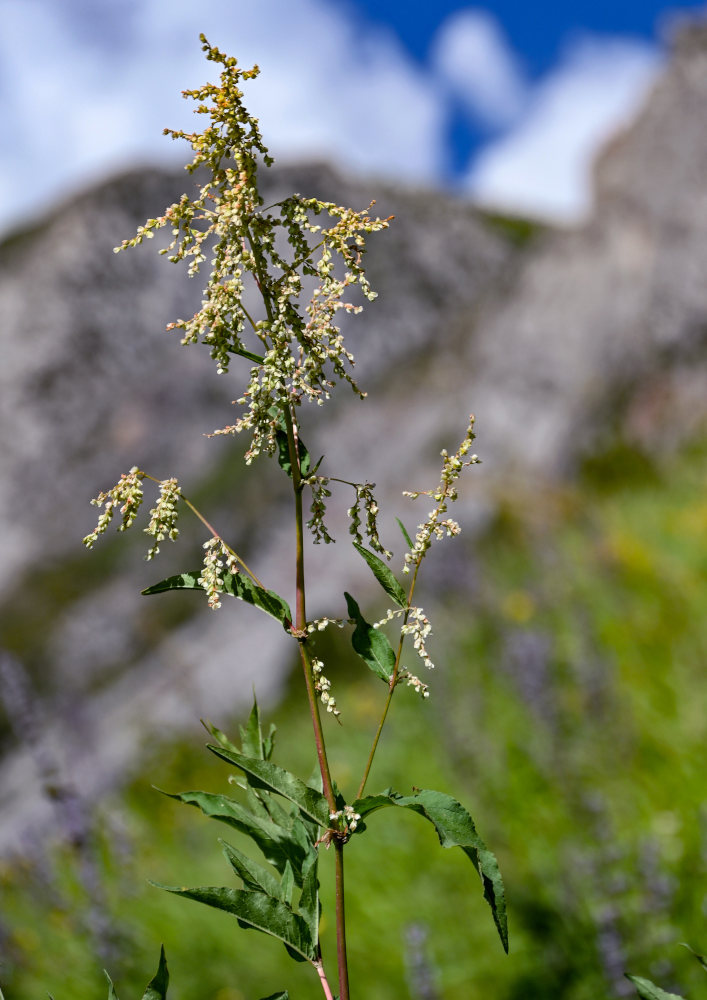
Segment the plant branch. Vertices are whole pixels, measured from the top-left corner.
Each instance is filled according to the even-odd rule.
[[[357,792],[357,799],[362,797],[371,769],[373,761],[387,716],[398,679],[399,674],[401,657],[405,634],[401,632],[394,666],[389,683],[389,689],[381,717],[369,754],[362,779]],[[404,614],[403,625],[407,624],[409,613],[409,607],[412,603],[416,582],[422,559],[421,555],[416,564],[407,598],[408,608]]]
[[[183,493],[180,492],[179,496],[185,504],[197,518],[209,531],[216,538],[218,538],[234,558],[242,567],[255,584],[263,589],[267,589],[248,566],[245,562],[231,546],[227,544],[222,537],[210,523]],[[159,484],[161,481],[141,470],[143,476],[151,481]]]
[[[321,960],[314,964],[319,976],[326,1000],[334,1000],[333,995],[326,976]],[[0,1000],[2,1000],[1,996]]]

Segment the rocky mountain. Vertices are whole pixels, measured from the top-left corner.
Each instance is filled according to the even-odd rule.
[[[0,644],[34,694],[24,707],[39,714],[43,744],[86,792],[96,791],[131,768],[145,739],[206,715],[218,718],[249,699],[256,671],[259,696],[275,696],[288,672],[291,651],[285,637],[250,619],[245,633],[238,615],[208,613],[204,603],[180,594],[172,604],[140,598],[139,589],[197,559],[198,531],[158,566],[140,563],[140,537],[107,541],[95,554],[82,553],[80,539],[93,525],[94,511],[86,501],[135,463],[161,477],[175,474],[226,535],[253,558],[260,578],[288,597],[290,541],[281,516],[287,502],[272,469],[245,478],[238,444],[201,436],[230,420],[235,380],[217,376],[205,350],[181,347],[164,325],[198,307],[202,285],[156,255],[153,244],[115,257],[111,248],[182,193],[190,180],[182,174],[138,170],[83,193],[30,231],[13,234],[0,247],[0,308],[4,318],[0,397]],[[457,200],[425,191],[407,192],[339,176],[323,165],[272,169],[265,196],[273,200],[294,190],[362,208],[375,196],[379,213],[396,217],[391,230],[371,241],[368,272],[381,297],[347,327],[369,399],[364,404],[340,392],[323,429],[304,421],[311,452],[327,454],[327,469],[378,482],[382,509],[415,524],[415,512],[399,498],[401,489],[435,481],[437,451],[461,437],[469,411],[476,412],[482,466],[471,475],[458,513],[470,532],[482,531],[501,491],[572,476],[585,457],[623,438],[652,451],[669,448],[704,430],[707,407],[705,364],[707,353],[707,132],[701,127],[707,95],[707,28],[694,26],[677,37],[672,62],[635,124],[611,143],[596,167],[596,210],[586,226],[563,232],[484,214]],[[16,713],[8,699],[0,777],[0,847],[19,843],[25,826],[45,822],[51,808],[36,787],[36,750],[10,729]],[[340,542],[334,578],[318,572],[331,551],[313,548],[310,611],[323,614],[351,571],[367,578]]]

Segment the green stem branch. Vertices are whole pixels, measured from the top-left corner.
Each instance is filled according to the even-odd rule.
[[[228,545],[223,538],[187,497],[180,491],[179,495],[181,499],[189,509],[214,537],[219,539],[225,547],[234,558],[243,568],[257,586],[266,589],[262,583],[235,550]],[[153,482],[160,484],[160,480],[141,470],[141,474],[146,478]]]
[[[383,728],[385,724],[392,699],[397,683],[399,674],[404,635],[401,630],[394,666],[389,683],[389,689],[379,724],[376,731],[366,764],[362,779],[357,792],[357,798],[361,798],[363,794],[370,772]],[[408,608],[412,603],[417,577],[422,559],[422,555],[416,563],[407,599]],[[403,626],[407,623],[409,615],[409,610],[404,614]]]

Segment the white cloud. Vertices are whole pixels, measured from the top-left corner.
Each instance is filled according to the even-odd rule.
[[[658,72],[662,60],[656,49],[640,42],[616,38],[583,37],[569,47],[559,66],[540,83],[530,98],[527,111],[515,128],[483,150],[471,167],[467,188],[478,201],[507,210],[569,222],[580,220],[591,208],[591,172],[596,153],[611,135],[629,122],[638,110]]]
[[[437,33],[432,50],[432,60],[437,72],[473,116],[490,125],[507,125],[516,118],[523,108],[527,97],[527,86],[517,56],[509,46],[496,19],[484,10],[470,8],[459,11],[447,18]]]
[[[216,68],[205,62],[197,39],[200,31],[244,64],[260,63],[262,75],[248,87],[248,107],[260,117],[265,139],[276,158],[315,157],[361,172],[432,186],[441,179],[450,95],[466,107],[470,118],[505,130],[480,155],[469,171],[467,190],[477,199],[515,211],[566,219],[575,218],[588,207],[590,165],[600,142],[632,114],[658,67],[657,51],[636,41],[584,38],[569,48],[557,68],[536,86],[530,86],[492,15],[471,7],[446,20],[432,46],[429,70],[415,63],[392,34],[356,19],[354,6],[317,0],[212,0],[197,11],[193,0],[124,0],[118,5],[87,0],[0,0],[0,93],[5,141],[0,150],[0,230],[43,208],[66,193],[112,171],[138,163],[184,162],[189,150],[162,137],[163,126],[193,128],[190,103],[180,99],[181,90],[214,77]]]
[[[336,10],[324,0],[214,0],[197,10],[193,0],[149,0],[121,5],[120,45],[113,45],[109,18],[95,23],[93,32],[78,30],[92,14],[76,0],[0,0],[0,93],[5,128],[14,140],[3,144],[0,160],[0,228],[94,178],[134,162],[162,162],[178,155],[183,160],[189,149],[174,149],[161,133],[164,126],[193,128],[189,105],[180,99],[180,91],[214,77],[215,68],[204,62],[197,37],[200,31],[244,64],[259,63],[263,75],[250,85],[249,108],[260,117],[265,137],[276,157],[319,156],[350,169],[390,176],[407,182],[432,183],[439,172],[444,128],[443,98],[392,35],[380,30],[366,29],[344,10]]]

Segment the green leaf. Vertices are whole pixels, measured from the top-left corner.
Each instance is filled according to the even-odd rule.
[[[263,892],[276,898],[282,899],[281,885],[278,879],[268,870],[226,842],[220,840],[224,855],[235,872],[242,881],[245,889]],[[284,870],[292,871],[288,861]]]
[[[401,520],[396,517],[396,520],[404,538],[410,550],[414,549],[414,545],[410,537]]]
[[[272,406],[269,410],[270,415],[277,419],[278,427],[275,432],[275,438],[278,450],[278,463],[288,476],[292,479],[292,468],[291,464],[286,420],[281,410]],[[298,437],[297,441],[300,470],[302,476],[307,476],[311,469],[311,457],[302,440]]]
[[[238,802],[223,795],[196,791],[190,791],[177,794],[164,793],[171,798],[197,807],[207,816],[228,824],[251,838],[258,846],[269,863],[282,873],[289,860],[299,883],[301,880],[302,866],[310,848],[308,840],[304,845],[299,831],[293,823],[293,829],[289,830],[269,820],[256,816]]]
[[[290,863],[288,862],[285,867],[282,877],[281,886],[281,898],[287,905],[291,905],[294,886],[294,874]]]
[[[707,971],[707,958],[694,950],[688,943],[682,942],[683,947],[685,947],[697,960],[701,965],[704,970]]]
[[[209,749],[218,756],[256,778],[265,788],[282,796],[295,804],[304,814],[312,819],[320,826],[327,827],[329,823],[329,808],[326,798],[319,792],[312,788],[283,768],[270,762],[236,753],[219,746],[209,745]]]
[[[114,985],[108,973],[104,970],[105,975],[109,985],[108,992],[108,1000],[119,1000],[115,991]]]
[[[633,984],[642,1000],[685,1000],[681,996],[664,991],[649,980],[628,974],[626,974],[626,978]]]
[[[265,363],[265,358],[259,355],[249,351],[244,348],[235,349],[231,347],[227,348],[228,352],[245,358],[253,363],[261,365]]]
[[[389,568],[381,559],[358,543],[354,543],[354,547],[369,565],[374,575],[385,591],[398,606],[406,610],[409,606],[407,596],[404,590]]]
[[[274,723],[271,723],[268,735],[263,741],[263,754],[265,760],[270,760],[274,749],[274,739],[276,731],[276,727]]]
[[[262,998],[262,1000],[289,1000],[289,994],[287,990],[283,991],[272,994],[265,998]]]
[[[410,809],[422,815],[434,825],[442,847],[448,848],[456,846],[460,847],[476,867],[482,881],[485,898],[491,908],[495,923],[505,951],[508,952],[508,937],[505,892],[502,879],[495,856],[487,847],[477,832],[471,817],[461,804],[449,795],[431,790],[420,790],[409,796],[403,796],[389,790],[383,794],[368,796],[353,803],[353,809],[364,818],[381,807],[394,806]]]
[[[146,988],[142,1000],[166,1000],[169,976],[164,948],[162,945],[157,973],[149,983]]]
[[[245,890],[236,890],[226,887],[206,887],[188,888],[172,887],[151,883],[173,894],[188,898],[227,912],[237,917],[240,923],[246,927],[258,930],[282,941],[297,960],[314,962],[318,957],[305,920],[284,903],[264,893]]]
[[[356,626],[352,635],[352,644],[355,651],[376,675],[386,682],[390,680],[395,666],[395,654],[386,636],[379,630],[373,628],[363,617],[357,603],[350,594],[345,593],[349,616],[354,621]]]
[[[319,938],[320,905],[319,900],[318,863],[318,851],[312,850],[305,860],[303,867],[303,880],[302,891],[299,904],[299,912],[307,923],[312,940],[316,944]]]
[[[292,477],[292,471],[289,448],[288,436],[286,430],[278,429],[275,433],[275,437],[278,450],[278,462],[280,466],[291,479]],[[306,477],[309,473],[311,468],[311,457],[302,440],[298,437],[298,453],[301,475]]]
[[[224,574],[222,593],[235,597],[262,610],[280,622],[288,632],[292,623],[291,612],[287,603],[278,595],[272,591],[259,587],[244,573]],[[176,575],[165,579],[143,590],[142,595],[149,595],[182,589],[204,591],[197,581],[202,573],[198,570]]]
[[[239,727],[241,739],[241,749],[242,753],[250,757],[255,757],[260,759],[264,759],[262,732],[260,719],[259,708],[254,694],[253,706],[246,727]],[[237,753],[237,748],[230,746],[225,748]],[[222,740],[217,741],[223,746]]]
[[[231,742],[229,738],[217,727],[208,720],[201,720],[202,724],[213,738],[217,740],[218,743],[228,749],[238,750],[237,746]]]

